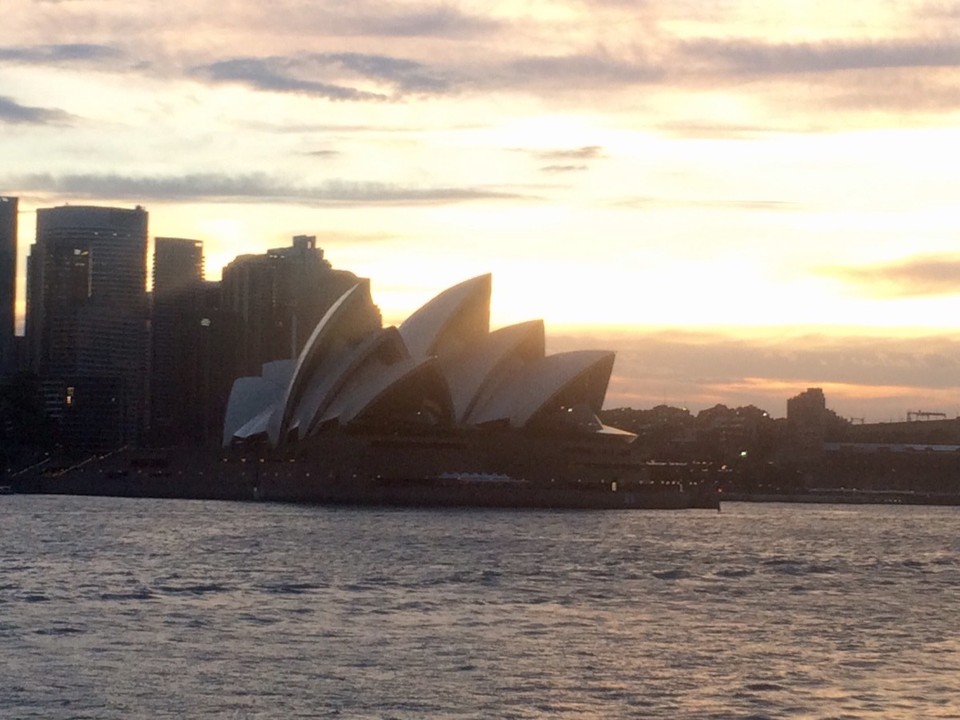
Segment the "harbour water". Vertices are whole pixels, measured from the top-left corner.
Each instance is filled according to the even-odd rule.
[[[722,511],[436,511],[16,495],[0,498],[0,718],[257,718],[338,717],[353,718],[960,718],[960,507],[726,504]]]

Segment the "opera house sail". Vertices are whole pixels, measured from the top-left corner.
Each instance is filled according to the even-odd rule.
[[[472,278],[441,292],[397,327],[382,327],[378,310],[371,300],[369,281],[361,280],[344,293],[319,321],[296,358],[266,363],[258,376],[237,378],[230,394],[223,428],[224,464],[258,462],[255,494],[273,499],[428,504],[630,507],[680,507],[702,503],[704,490],[695,483],[664,483],[652,477],[650,468],[629,453],[633,434],[603,425],[599,418],[614,362],[614,352],[587,350],[546,355],[543,321],[534,320],[490,331],[491,275]]]

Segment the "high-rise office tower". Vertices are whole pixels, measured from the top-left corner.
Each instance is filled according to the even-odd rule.
[[[48,398],[60,398],[47,409],[60,418],[65,442],[86,448],[104,448],[137,441],[144,425],[146,404],[147,330],[146,259],[148,213],[141,207],[132,209],[80,206],[68,206],[37,210],[37,237],[28,260],[27,338],[32,369],[44,380]]]
[[[17,229],[18,197],[0,197],[0,379],[16,371],[15,334],[16,278],[17,264]]]
[[[155,241],[150,354],[150,430],[153,441],[166,445],[186,443],[197,444],[202,440],[203,396],[202,333],[206,332],[203,277],[204,263],[202,242],[197,240],[157,237]]]

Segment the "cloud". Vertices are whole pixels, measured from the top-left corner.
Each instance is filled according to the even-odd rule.
[[[540,159],[549,160],[590,160],[604,157],[604,151],[602,147],[592,145],[569,149],[538,150],[534,152]]]
[[[883,40],[861,40],[856,38],[798,43],[776,43],[759,39],[734,37],[675,40],[664,46],[664,64],[670,68],[669,82],[675,87],[698,92],[715,88],[725,88],[768,104],[771,110],[771,130],[817,132],[836,128],[838,123],[849,122],[846,112],[883,112],[915,115],[960,110],[960,93],[957,89],[956,72],[960,67],[960,40],[918,37]],[[697,132],[698,120],[689,129]],[[680,135],[689,135],[680,124]]]
[[[385,56],[355,53],[307,53],[302,55],[258,57],[239,57],[222,60],[193,68],[193,74],[218,82],[237,82],[259,90],[305,94],[334,100],[363,101],[387,100],[390,96],[383,92],[359,89],[353,85],[367,83],[390,86],[394,93],[443,93],[449,88],[447,82],[433,73],[423,64],[410,60]]]
[[[490,33],[496,31],[501,24],[489,18],[466,14],[458,9],[445,5],[426,7],[407,12],[398,12],[388,4],[377,8],[375,13],[358,13],[351,15],[349,10],[340,13],[341,22],[344,31],[357,34],[394,37],[459,37]]]
[[[205,77],[215,82],[237,82],[258,90],[309,95],[335,100],[363,101],[386,100],[387,96],[377,93],[365,92],[346,86],[295,77],[297,60],[271,57],[269,58],[233,58],[194,68],[196,75]]]
[[[571,148],[537,149],[515,148],[516,151],[530,154],[534,158],[541,161],[554,161],[540,167],[541,172],[554,173],[586,172],[589,168],[588,161],[605,157],[604,149],[599,146],[591,145]]]
[[[882,83],[868,73],[864,76],[850,79],[831,98],[831,103],[839,108],[857,110],[885,110],[904,114],[953,112],[960,108],[960,92],[952,73],[942,69],[930,69],[920,75],[907,69],[887,70]]]
[[[57,176],[42,174],[8,178],[2,185],[23,191],[54,193],[58,195],[95,199],[129,200],[138,202],[155,201],[174,201],[249,202],[256,201],[327,206],[403,204],[439,205],[482,200],[523,200],[532,198],[480,187],[412,187],[386,183],[333,180],[316,185],[297,185],[263,174],[232,175],[199,173],[179,176],[146,177],[138,176],[78,174]]]
[[[665,135],[678,138],[737,140],[750,140],[773,133],[794,132],[798,128],[794,126],[786,125],[778,126],[770,124],[756,125],[726,123],[701,118],[696,121],[676,120],[659,123],[655,128],[659,132]],[[803,131],[808,132],[816,132],[823,128],[811,126],[809,118],[803,118]]]
[[[526,56],[515,59],[504,64],[497,74],[497,81],[509,86],[523,85],[537,88],[548,84],[553,90],[558,86],[562,89],[591,89],[603,86],[618,86],[653,83],[666,79],[666,72],[658,65],[613,57],[604,50],[589,54],[574,54],[551,56]]]
[[[367,37],[389,39],[419,38],[460,39],[482,36],[487,37],[499,30],[501,23],[490,17],[467,13],[447,3],[405,4],[367,0],[353,0],[349,3],[327,3],[292,1],[284,2],[277,0],[271,6],[271,12],[265,15],[258,6],[250,13],[261,29],[277,31],[285,35],[292,33],[306,33],[316,36]]]
[[[902,41],[794,43],[777,44],[751,40],[727,40],[702,39],[678,44],[680,52],[689,59],[743,75],[817,73],[850,70],[960,66],[960,43],[937,41]]]
[[[52,44],[21,46],[12,46],[0,47],[0,62],[9,62],[38,65],[94,64],[108,62],[114,62],[123,55],[119,50],[111,46],[96,44],[72,43],[74,44]]]
[[[880,297],[913,297],[946,296],[960,294],[960,255],[929,255],[909,258],[897,262],[861,267],[834,267],[821,269],[821,273],[865,288],[870,294]]]
[[[919,77],[916,68],[948,71],[960,66],[960,42],[951,38],[860,41],[856,39],[801,43],[777,43],[751,37],[678,39],[661,26],[623,46],[601,32],[594,47],[577,46],[577,39],[550,41],[555,52],[540,52],[533,39],[549,30],[560,35],[569,24],[581,29],[625,19],[646,8],[663,21],[657,4],[616,0],[585,4],[582,18],[508,20],[463,10],[450,3],[395,3],[365,0],[334,8],[323,3],[286,0],[276,2],[267,16],[248,4],[192,5],[188,13],[155,15],[157,43],[133,45],[125,40],[152,16],[126,9],[100,15],[85,11],[62,22],[79,37],[103,38],[103,42],[0,46],[0,62],[89,66],[154,73],[167,79],[179,73],[217,83],[239,83],[256,90],[300,94],[332,100],[362,102],[392,100],[411,95],[449,95],[456,92],[518,92],[560,103],[585,94],[617,93],[628,87],[645,86],[698,92],[719,82],[766,78],[791,83],[789,76],[862,70],[870,80],[845,77],[805,94],[770,97],[771,104],[831,101],[849,107],[935,110],[960,106],[960,97],[952,77]],[[180,28],[211,29],[211,42],[199,48]],[[878,84],[875,70],[904,71],[904,77]],[[666,14],[699,15],[696,3],[685,3]],[[247,55],[217,55],[222,47],[247,47]],[[617,101],[630,106],[642,100],[622,94]],[[250,27],[256,39],[236,44]],[[470,39],[455,49],[447,40],[461,41]],[[353,52],[331,52],[347,47]]]
[[[68,123],[72,116],[62,110],[27,106],[18,103],[8,97],[0,96],[0,124],[49,125],[60,125]]]
[[[338,67],[350,72],[355,72],[363,77],[391,83],[403,92],[445,92],[448,88],[448,83],[443,79],[435,75],[424,65],[415,61],[381,55],[354,53],[339,53],[335,54],[322,54],[309,56],[311,60],[323,65]]]
[[[552,165],[541,167],[540,169],[545,172],[556,173],[579,172],[589,170],[587,165],[569,165]]]

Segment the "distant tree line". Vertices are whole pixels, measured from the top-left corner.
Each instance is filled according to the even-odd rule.
[[[637,434],[636,449],[653,459],[682,461],[697,460],[716,462],[733,462],[748,458],[753,461],[773,461],[788,439],[788,426],[786,420],[773,418],[765,411],[752,405],[743,407],[730,408],[722,403],[693,415],[688,409],[662,405],[646,410],[620,408],[603,411],[600,416],[603,422]]]

